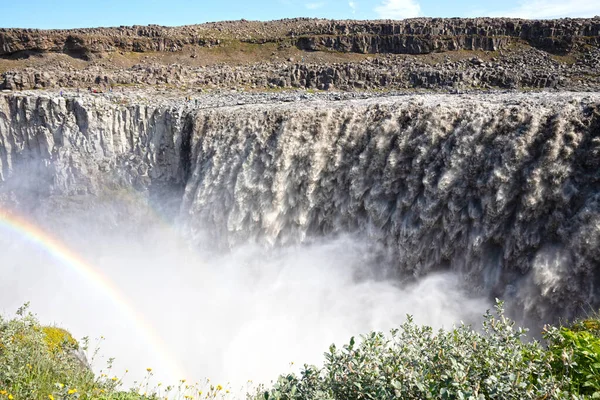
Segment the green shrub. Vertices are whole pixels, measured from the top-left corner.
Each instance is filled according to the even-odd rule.
[[[596,319],[588,319],[575,323],[572,327],[550,328],[545,336],[549,343],[548,350],[553,356],[552,363],[553,371],[556,376],[562,378],[563,383],[571,393],[584,395],[596,399],[600,399],[600,322]]]
[[[515,323],[504,316],[503,307],[499,301],[494,314],[487,312],[480,331],[461,325],[451,330],[434,331],[431,327],[415,325],[411,317],[398,329],[392,330],[389,335],[373,332],[340,348],[332,345],[326,354],[323,368],[305,365],[299,375],[291,374],[281,376],[267,392],[261,387],[256,394],[248,394],[249,398],[270,400],[355,399],[534,399],[538,400],[600,398],[600,319],[596,317],[579,321],[567,327],[547,327],[544,337],[548,346],[542,346],[538,341],[525,341],[526,330],[515,327]],[[175,386],[151,388],[149,384],[153,370],[149,367],[147,378],[129,391],[120,390],[122,380],[103,373],[97,377],[74,351],[87,350],[87,339],[82,340],[82,346],[64,329],[43,326],[23,306],[14,319],[6,320],[0,316],[0,400],[42,399],[47,400],[96,399],[105,400],[155,400],[159,398],[186,399],[224,399],[230,397],[229,390],[206,380],[203,385],[186,385],[183,379]],[[112,368],[109,360],[108,373]]]
[[[79,347],[79,343],[65,330],[53,327],[42,327],[33,315],[27,312],[27,305],[17,311],[17,318],[6,320],[0,317],[0,399],[28,400],[33,399],[96,399],[115,392],[120,380],[97,378],[85,363],[78,356],[75,352]]]
[[[220,385],[213,385],[206,381],[202,384],[185,385],[185,380],[179,381],[177,385],[163,387],[160,383],[154,388],[150,383],[153,373],[151,368],[147,368],[147,376],[127,391],[122,390],[122,379],[111,375],[113,359],[109,359],[107,369],[97,377],[91,370],[81,352],[85,353],[88,349],[88,341],[86,337],[79,344],[68,331],[55,327],[41,326],[35,317],[27,311],[27,305],[18,310],[16,318],[6,320],[0,315],[0,400],[140,400],[175,399],[188,400],[211,399],[222,400],[229,396],[229,390]],[[92,361],[100,348],[93,350]]]
[[[374,333],[364,336],[357,342],[353,339],[341,349],[331,346],[325,357],[324,367],[305,366],[299,377],[293,374],[280,377],[272,389],[256,396],[265,399],[411,399],[529,399],[575,398],[563,389],[562,380],[553,375],[552,356],[538,341],[524,342],[525,329],[515,329],[514,323],[504,316],[502,303],[498,303],[495,316],[486,312],[481,333],[463,325],[449,331],[442,330],[435,332],[429,327],[416,326],[410,317],[399,329],[391,331],[390,335]]]
[[[96,383],[93,374],[67,347],[63,347],[62,339],[57,336],[59,332],[52,329],[41,327],[33,316],[25,313],[25,308],[18,310],[18,318],[7,321],[0,317],[0,366],[0,390],[6,392],[5,397],[12,397],[16,399],[46,399],[53,396],[57,391],[57,384],[63,385],[67,392],[75,388],[79,391],[94,387]],[[66,330],[64,336],[70,336]]]
[[[572,325],[570,329],[576,332],[585,331],[590,333],[596,337],[600,339],[600,315],[596,315],[576,322]]]

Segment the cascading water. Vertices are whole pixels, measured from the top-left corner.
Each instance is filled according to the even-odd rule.
[[[34,95],[1,96],[0,100],[0,202],[4,209],[25,212],[50,229],[68,225],[69,213],[83,215],[88,226],[105,226],[127,238],[125,221],[137,221],[139,206],[108,213],[91,206],[124,191],[160,210],[164,218],[176,224],[193,248],[209,248],[204,260],[219,273],[187,263],[178,247],[176,262],[158,252],[147,262],[136,265],[135,257],[112,257],[106,267],[121,275],[136,266],[142,275],[166,266],[176,269],[184,300],[205,308],[212,321],[224,309],[235,322],[228,323],[228,335],[192,324],[203,333],[201,343],[214,343],[227,337],[228,346],[216,348],[218,354],[259,356],[243,348],[247,340],[265,336],[260,326],[273,333],[282,328],[297,308],[307,321],[334,320],[341,315],[352,316],[335,323],[355,330],[391,328],[405,312],[432,311],[426,323],[451,323],[433,312],[433,307],[447,307],[448,313],[461,318],[459,302],[449,292],[419,306],[406,300],[408,293],[467,290],[474,296],[505,298],[514,316],[534,323],[572,317],[600,305],[600,96],[565,93],[511,94],[473,95],[416,95],[355,100],[206,106],[154,99],[154,105],[143,99],[126,106],[109,97]],[[321,333],[291,323],[285,333],[300,332],[304,341],[320,336],[331,342],[356,333],[327,326]],[[273,314],[261,312],[268,307],[265,292],[281,300]],[[83,232],[65,228],[65,237],[75,243]],[[97,244],[89,253],[100,260],[108,251]],[[213,290],[223,279],[232,283],[228,291]],[[230,360],[222,369],[230,372],[240,364]],[[462,302],[471,312],[479,299]],[[362,321],[359,310],[374,318]],[[164,244],[167,240],[161,237],[150,242]],[[317,288],[311,277],[324,284]]]
[[[317,103],[304,106],[251,106],[202,111],[196,115],[189,175],[181,208],[181,216],[192,230],[194,226],[210,226],[209,232],[231,244],[249,240],[277,244],[308,240],[312,237],[360,231],[385,249],[386,256],[401,274],[418,277],[437,270],[459,270],[474,290],[521,304],[527,315],[547,321],[553,317],[572,317],[586,306],[598,306],[600,250],[600,116],[597,103],[565,96],[454,96],[421,96],[336,104]]]

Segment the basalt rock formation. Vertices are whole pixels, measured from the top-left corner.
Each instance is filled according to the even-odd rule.
[[[370,89],[396,90],[401,89],[427,89],[453,91],[479,89],[544,89],[589,91],[600,89],[600,50],[594,49],[588,52],[583,59],[568,65],[558,62],[542,52],[510,54],[500,60],[485,61],[476,57],[464,60],[446,60],[432,65],[417,59],[399,59],[393,56],[356,62],[327,64],[296,62],[278,62],[236,66],[218,65],[207,67],[191,67],[180,65],[137,65],[126,69],[106,68],[91,66],[82,70],[71,68],[28,68],[4,73],[0,89],[18,90],[73,87],[127,90],[130,85],[141,86],[177,87],[197,91],[211,91],[217,89],[254,90],[280,88],[291,89],[343,90],[347,91]]]
[[[460,19],[418,18],[396,21],[348,21],[297,19],[264,22],[238,21],[204,24],[179,27],[143,26],[62,30],[0,29],[0,55],[9,55],[24,51],[45,52],[62,52],[87,56],[97,53],[116,51],[177,51],[188,45],[197,46],[218,45],[222,40],[235,39],[254,43],[277,42],[287,42],[302,49],[313,50],[325,49],[346,52],[412,54],[423,54],[438,51],[461,50],[500,50],[519,40],[551,52],[562,53],[570,51],[574,46],[587,45],[599,45],[600,27],[600,18],[586,19],[539,20],[479,18]]]
[[[96,196],[108,187],[129,187],[148,197],[166,188],[177,198],[175,218],[183,224],[190,240],[209,240],[212,246],[230,247],[251,241],[274,247],[326,237],[353,233],[367,239],[398,277],[413,278],[448,269],[461,273],[473,292],[506,299],[515,312],[544,321],[577,315],[589,307],[600,307],[600,97],[596,94],[411,95],[332,101],[329,93],[287,103],[282,95],[235,95],[224,101],[218,96],[205,96],[193,102],[155,96],[126,104],[111,96],[36,94],[31,93],[0,96],[0,202],[6,207],[38,207],[52,197],[79,195]]]
[[[543,88],[562,90],[599,90],[600,83],[600,17],[585,19],[531,20],[492,18],[455,19],[421,18],[398,21],[347,21],[296,19],[265,22],[235,21],[176,27],[146,26],[60,30],[0,29],[0,58],[6,65],[0,80],[0,89],[16,90],[94,86],[104,88],[126,85],[184,87],[199,90],[228,89],[249,90],[271,88],[295,88],[329,90],[400,89],[438,89],[443,90]],[[57,62],[50,56],[64,56],[86,63],[74,66],[63,61]]]

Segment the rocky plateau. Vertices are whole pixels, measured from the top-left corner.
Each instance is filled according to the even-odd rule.
[[[585,19],[529,20],[494,18],[451,19],[421,18],[396,21],[344,21],[309,19],[294,19],[264,22],[240,20],[179,27],[143,26],[62,30],[0,29],[0,89],[13,90],[60,88],[125,89],[135,86],[161,86],[168,88],[203,90],[233,89],[244,91],[291,88],[341,91],[418,89],[452,91],[479,89],[542,89],[594,91],[600,89],[600,17]]]

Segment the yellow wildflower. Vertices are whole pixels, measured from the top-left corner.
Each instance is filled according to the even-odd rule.
[[[8,392],[5,390],[0,390],[0,395],[7,395]]]
[[[219,391],[223,389],[223,388],[219,383],[216,387],[216,390]]]
[[[13,400],[14,398],[11,393],[10,395],[9,393],[8,398],[9,400]]]
[[[54,398],[52,394],[49,394],[48,397],[49,400],[54,400]]]
[[[70,395],[71,395],[77,392],[77,389],[71,389],[66,392]]]
[[[116,377],[114,377],[110,379],[114,382],[115,382],[119,379]]]
[[[151,372],[152,370],[152,368],[146,368],[147,372]]]

